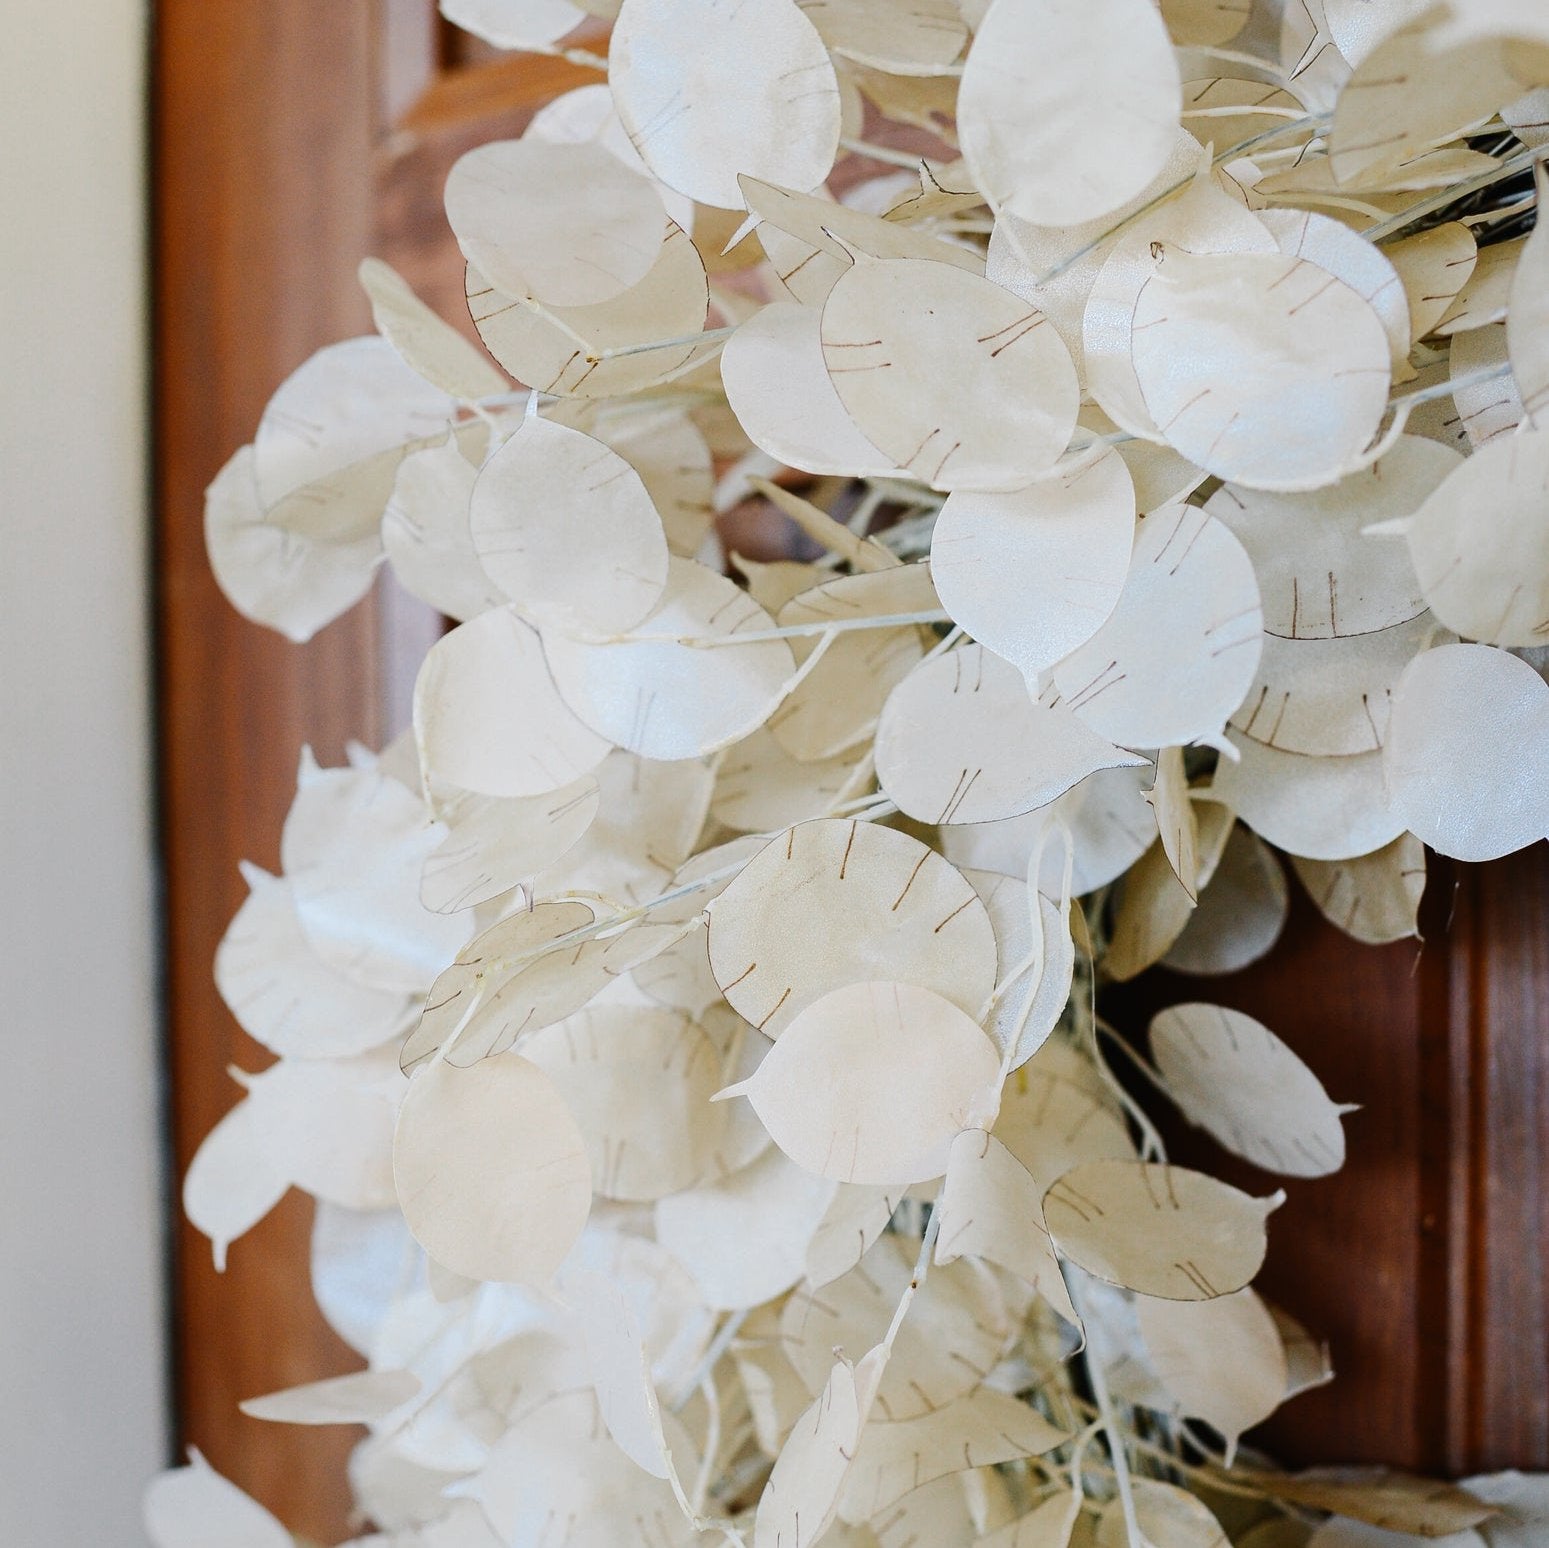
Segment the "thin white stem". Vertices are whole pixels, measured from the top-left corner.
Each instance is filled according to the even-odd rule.
[[[589,642],[601,644],[640,643],[649,644],[676,644],[699,648],[709,648],[764,643],[777,640],[820,636],[865,630],[936,624],[951,621],[949,615],[940,609],[919,612],[878,615],[871,617],[818,622],[716,636],[626,635],[605,637]]]
[[[598,362],[634,356],[669,349],[691,346],[728,339],[736,331],[736,327],[729,326],[634,344],[603,349],[587,356],[588,362]]]
[[[839,143],[843,150],[917,173],[927,159],[923,155],[874,144],[858,138],[842,137]]]
[[[1368,241],[1379,243],[1395,235],[1426,216],[1440,210],[1462,198],[1529,170],[1540,153],[1529,148],[1487,172],[1440,190],[1415,204],[1366,229],[1361,233]]]
[[[674,1413],[680,1412],[697,1390],[713,1375],[714,1369],[731,1345],[750,1313],[749,1308],[728,1314],[693,1373],[683,1385],[671,1407]]]
[[[1081,1318],[1087,1341],[1085,1363],[1103,1426],[1107,1435],[1129,1548],[1145,1548],[1145,1541],[1138,1526],[1124,1435],[1118,1422],[1108,1390],[1101,1355],[1093,1342],[1094,1324],[1082,1302],[1081,1287],[1063,1262],[1061,1267],[1072,1304]]]

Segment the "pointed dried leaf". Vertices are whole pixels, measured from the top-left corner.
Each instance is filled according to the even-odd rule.
[[[1289,895],[1283,869],[1275,856],[1247,827],[1234,826],[1200,901],[1163,959],[1169,968],[1184,973],[1215,975],[1237,972],[1266,954],[1278,939],[1288,914]]]
[[[306,1384],[243,1401],[239,1409],[250,1418],[285,1423],[311,1425],[373,1423],[412,1400],[421,1389],[421,1380],[410,1371],[384,1369],[363,1371]]]
[[[1044,1196],[1044,1216],[1059,1253],[1106,1282],[1162,1299],[1200,1301],[1232,1293],[1249,1282],[1261,1266],[1265,1250],[1265,1218],[1285,1197],[1254,1198],[1199,1172],[1173,1166],[1102,1159],[1080,1165],[1063,1174]]]
[[[1406,833],[1374,852],[1342,861],[1320,861],[1292,856],[1292,865],[1313,901],[1328,920],[1356,940],[1373,946],[1418,936],[1418,908],[1426,886],[1425,846],[1412,834]]]

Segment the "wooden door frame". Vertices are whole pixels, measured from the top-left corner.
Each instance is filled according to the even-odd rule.
[[[153,143],[156,537],[160,760],[172,1124],[177,1174],[238,1093],[224,1069],[268,1062],[227,1013],[211,981],[214,949],[243,896],[238,859],[273,867],[301,744],[336,762],[350,737],[377,744],[404,715],[405,685],[425,632],[386,590],[299,647],[238,617],[217,590],[204,555],[203,489],[234,449],[250,438],[272,388],[316,348],[370,327],[354,271],[367,252],[382,252],[430,299],[454,308],[460,286],[439,211],[440,176],[467,144],[518,129],[536,103],[593,76],[551,59],[502,60],[451,74],[441,71],[437,21],[424,0],[161,0],[155,22]],[[1384,1109],[1357,1138],[1347,1241],[1325,1230],[1289,1282],[1340,1283],[1330,1302],[1337,1357],[1356,1340],[1354,1371],[1330,1392],[1301,1399],[1278,1434],[1290,1451],[1365,1454],[1444,1469],[1549,1465],[1549,1193],[1540,1162],[1549,1144],[1549,872],[1542,847],[1497,866],[1436,872],[1429,945],[1385,948],[1359,964],[1302,901],[1288,940],[1267,967],[1219,994],[1293,1023],[1303,1052],[1363,1037],[1366,1078],[1390,1061]],[[311,1309],[304,1278],[310,1211],[295,1194],[233,1249],[227,1275],[214,1274],[207,1243],[177,1214],[175,1271],[179,1432],[305,1535],[327,1541],[345,1531],[347,1431],[261,1426],[236,1412],[239,1399],[349,1367],[354,1358]],[[1174,998],[1212,997],[1211,983],[1163,986]]]

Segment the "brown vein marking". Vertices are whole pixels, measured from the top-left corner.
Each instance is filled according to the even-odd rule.
[[[1201,1292],[1206,1299],[1215,1298],[1218,1293],[1210,1282],[1191,1260],[1173,1262],[1173,1266]]]
[[[926,848],[922,853],[909,875],[902,890],[892,904],[890,911],[896,912],[899,908],[922,868],[930,857],[932,852]]]
[[[970,893],[956,908],[931,931],[931,935],[940,935],[953,920],[976,900],[978,893]]]
[[[1199,402],[1211,395],[1212,389],[1207,387],[1202,389],[1192,398],[1178,409],[1174,415],[1170,417],[1167,423],[1158,427],[1165,434],[1180,418]]]
[[[1204,454],[1206,458],[1212,456],[1221,442],[1241,417],[1239,412],[1234,411],[1228,421],[1221,428]]]
[[[728,993],[746,980],[756,969],[758,965],[756,959],[736,978],[730,982],[722,985],[723,993]]]
[[[1196,524],[1194,533],[1190,537],[1182,553],[1169,571],[1169,576],[1175,576],[1186,561],[1193,547],[1206,528],[1208,522],[1208,518],[1199,520]],[[1234,413],[1233,419],[1237,418]]]
[[[856,836],[858,823],[853,819],[850,823],[850,831],[841,862],[839,877],[841,881],[845,880],[848,861]]]
[[[768,1023],[779,1011],[792,992],[791,986],[787,986],[773,1007],[757,1025],[761,1032]]]
[[[1085,1223],[1089,1223],[1092,1219],[1104,1217],[1105,1211],[1093,1200],[1080,1192],[1065,1179],[1061,1179],[1049,1192],[1052,1197],[1058,1192],[1059,1202],[1063,1202]]]
[[[1361,696],[1361,703],[1372,737],[1373,751],[1381,748],[1381,737],[1371,710],[1369,694],[1364,691]]]
[[[965,767],[960,773],[941,815],[937,822],[950,822],[965,800],[972,786],[983,771],[977,768],[970,777]]]
[[[786,859],[791,860],[793,853],[795,828],[793,826],[788,832],[787,840]]]
[[[1340,281],[1334,276],[1330,275],[1324,284],[1297,303],[1289,309],[1287,315],[1294,316],[1298,311],[1314,302]]]

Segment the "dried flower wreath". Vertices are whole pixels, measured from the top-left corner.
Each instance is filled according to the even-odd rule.
[[[1330,1372],[1317,1341],[1251,1289],[1275,1204],[1168,1162],[1155,1126],[1107,1064],[1094,987],[1161,961],[1197,975],[1233,971],[1269,950],[1288,906],[1280,850],[1336,925],[1371,943],[1413,934],[1428,846],[1467,861],[1500,856],[1548,834],[1549,228],[1532,226],[1549,117],[1549,10],[1537,0],[908,0],[443,0],[447,15],[499,45],[581,57],[608,73],[455,165],[445,193],[483,354],[374,261],[361,270],[380,335],[327,347],[286,381],[208,495],[209,554],[238,609],[300,641],[361,598],[384,556],[407,589],[458,621],[423,662],[410,739],[332,770],[304,756],[277,877],[255,870],[215,971],[241,1025],[279,1057],[207,1139],[186,1180],[186,1208],[220,1255],[293,1185],[318,1198],[312,1278],[323,1310],[370,1368],[244,1405],[276,1422],[367,1424],[351,1473],[367,1543],[406,1548],[668,1548],[680,1544],[926,1548],[1376,1548],[1424,1537],[1501,1548],[1549,1542],[1549,1485],[1514,1473],[1445,1487],[1390,1472],[1287,1474],[1237,1454],[1239,1435]],[[1202,1002],[1159,1014],[1137,1069],[1227,1150],[1292,1179],[1340,1167],[1343,1109],[1272,1030]],[[291,1536],[198,1457],[151,1486],[146,1519],[157,1548],[284,1548]],[[773,503],[816,558],[725,562],[713,518],[750,499]],[[607,62],[561,44],[588,12],[616,12]]]

